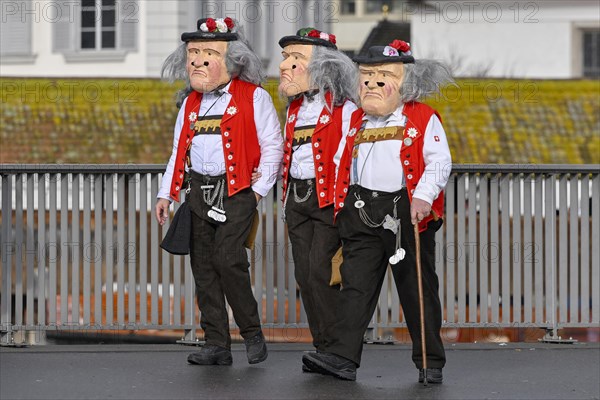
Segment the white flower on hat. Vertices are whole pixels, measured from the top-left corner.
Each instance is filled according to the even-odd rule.
[[[200,30],[203,32],[207,32],[209,31],[207,26],[206,23],[202,23],[200,27]]]
[[[329,41],[329,34],[324,32],[320,32],[319,38],[324,40]]]
[[[221,18],[214,20],[216,21],[217,31],[222,33],[226,33],[228,30],[228,28],[226,24],[222,18]]]
[[[382,54],[385,56],[399,56],[398,50],[397,50],[394,48],[389,46],[385,46],[385,47]]]

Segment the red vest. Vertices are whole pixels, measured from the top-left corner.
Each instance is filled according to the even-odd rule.
[[[419,181],[425,170],[425,164],[423,158],[424,134],[431,116],[435,114],[441,121],[439,114],[429,106],[418,102],[409,102],[404,105],[403,113],[406,117],[406,124],[403,134],[403,142],[400,153],[400,159],[408,191],[409,201],[412,201],[412,196]],[[344,206],[344,202],[350,181],[350,172],[354,142],[357,134],[361,129],[365,113],[362,109],[358,109],[352,114],[345,148],[341,158],[335,190],[335,215]],[[439,217],[443,217],[444,195],[442,191],[432,204],[432,209]],[[425,231],[428,222],[433,219],[433,215],[428,215],[419,225],[420,231]],[[416,129],[416,137],[414,134],[412,128]],[[410,131],[414,137],[408,136]]]
[[[334,203],[335,166],[333,159],[342,136],[342,119],[343,105],[334,107],[332,114],[324,106],[317,122],[311,140],[317,193],[320,209]],[[284,203],[289,181],[289,173],[292,155],[292,143],[299,110],[302,104],[304,95],[291,103],[288,109],[285,130],[285,137],[283,171],[283,199]],[[331,106],[332,102],[330,92],[326,92],[325,101]]]
[[[235,78],[231,82],[229,89],[232,97],[222,118],[220,126],[228,186],[228,195],[230,196],[250,186],[252,170],[259,165],[261,153],[256,130],[253,101],[254,97],[254,92],[258,86]],[[177,153],[170,190],[170,197],[179,202],[179,196],[184,177],[186,152],[194,136],[195,132],[191,129],[188,117],[192,111],[198,112],[202,99],[202,93],[193,91],[188,97],[186,102],[183,125],[179,138]]]

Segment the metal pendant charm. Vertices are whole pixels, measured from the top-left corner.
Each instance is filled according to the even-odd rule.
[[[397,234],[399,226],[399,222],[393,218],[388,214],[387,214],[383,223],[383,228],[391,231],[395,234]]]
[[[361,200],[357,200],[354,204],[355,208],[360,209],[364,207],[365,206],[365,202]]]
[[[208,211],[207,215],[214,220],[218,222],[225,222],[226,220],[225,211],[219,209],[215,207],[212,207],[212,209]]]
[[[389,262],[391,265],[395,265],[405,258],[405,254],[406,254],[405,250],[402,248],[398,248],[400,249],[397,249],[394,255],[389,258]]]

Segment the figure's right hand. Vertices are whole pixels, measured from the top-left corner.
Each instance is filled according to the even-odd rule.
[[[166,199],[159,199],[156,205],[155,212],[156,217],[158,222],[161,227],[165,223],[168,217],[170,204],[170,201]]]

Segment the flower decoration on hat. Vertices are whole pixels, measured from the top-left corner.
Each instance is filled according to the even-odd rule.
[[[207,18],[206,22],[201,24],[200,29],[202,32],[221,33],[226,33],[231,32],[235,26],[234,21],[229,17],[223,18],[214,19],[212,18]]]
[[[312,28],[305,28],[298,31],[298,35],[300,36],[304,36],[321,39],[329,42],[335,45],[336,43],[336,37],[335,35],[320,31],[316,29]]]
[[[410,43],[400,40],[396,39],[386,46],[385,47],[383,53],[384,56],[398,56],[403,55],[408,56],[412,55],[411,49],[410,47]]]

